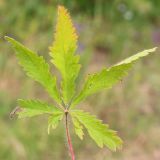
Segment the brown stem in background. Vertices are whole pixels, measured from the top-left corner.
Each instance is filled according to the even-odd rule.
[[[72,160],[75,160],[74,150],[73,149],[70,135],[69,131],[68,122],[68,111],[65,112],[65,116],[66,120],[65,118],[66,121],[65,125],[66,123],[66,132],[67,140],[69,148],[70,153]]]

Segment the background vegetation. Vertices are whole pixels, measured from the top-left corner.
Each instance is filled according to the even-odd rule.
[[[8,35],[24,43],[25,45],[43,55],[47,59],[49,58],[47,46],[51,44],[53,39],[53,29],[55,25],[56,10],[57,4],[64,4],[70,11],[79,34],[79,44],[78,53],[82,55],[81,60],[83,64],[82,75],[87,73],[88,71],[93,72],[110,65],[128,56],[144,49],[151,48],[160,44],[160,0],[92,0],[77,0],[73,1],[67,0],[0,0],[0,96],[0,159],[7,160],[49,160],[53,159],[58,160],[65,159],[69,159],[63,126],[60,127],[47,136],[47,119],[42,117],[20,120],[15,119],[11,120],[8,115],[16,106],[16,98],[22,98],[37,97],[50,101],[50,100],[39,85],[27,78],[18,65],[15,56],[10,48],[3,38],[4,35]],[[110,124],[111,128],[119,131],[119,135],[124,139],[124,145],[122,150],[115,153],[112,153],[106,149],[100,149],[94,145],[94,142],[86,136],[82,142],[75,136],[72,138],[78,160],[86,159],[91,160],[160,160],[160,103],[159,99],[160,95],[160,76],[159,72],[160,64],[160,59],[158,53],[145,59],[136,65],[129,76],[119,84],[111,90],[96,95],[89,98],[81,107],[95,114],[105,122]],[[79,81],[84,80],[80,77]]]

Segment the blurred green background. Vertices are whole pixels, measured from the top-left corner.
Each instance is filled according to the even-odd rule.
[[[18,40],[31,49],[35,50],[49,61],[48,46],[53,42],[53,35],[56,19],[56,9],[58,4],[62,4],[69,9],[79,35],[79,47],[77,52],[82,55],[81,63],[83,64],[80,81],[83,82],[82,76],[88,73],[97,71],[139,51],[151,48],[160,44],[160,0],[73,0],[0,0],[0,98],[0,160],[69,160],[67,145],[63,123],[63,121],[57,130],[53,130],[49,136],[47,133],[47,117],[39,117],[28,119],[17,120],[16,118],[12,120],[9,117],[10,112],[16,107],[16,98],[39,98],[51,101],[39,85],[26,76],[22,70],[18,65],[15,55],[10,47],[3,39],[4,35],[10,36]],[[107,148],[99,149],[87,134],[82,142],[73,133],[71,128],[72,139],[76,154],[77,160],[160,160],[160,73],[160,59],[159,54],[155,54],[137,63],[128,76],[111,90],[105,91],[90,97],[80,107],[87,111],[97,115],[106,123],[109,123],[111,128],[116,129],[124,141],[124,145],[121,151],[112,154]]]

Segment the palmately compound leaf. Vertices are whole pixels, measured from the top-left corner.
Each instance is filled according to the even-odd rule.
[[[27,100],[19,99],[18,102],[19,107],[22,109],[21,111],[17,113],[19,118],[30,117],[31,117],[43,114],[59,114],[63,113],[60,109],[52,105],[50,105],[45,102],[43,102],[39,100]]]
[[[79,56],[74,54],[75,50],[76,52],[77,44],[77,35],[75,29],[73,25],[69,14],[65,8],[61,6],[59,6],[58,9],[58,18],[55,35],[55,40],[53,44],[50,48],[51,53],[50,54],[53,59],[52,58],[52,62],[61,73],[62,77],[62,93],[65,103],[68,103],[72,98],[74,94],[75,88],[75,79],[77,78],[80,68],[79,60]]]
[[[102,148],[104,146],[106,146],[110,149],[114,151],[118,148],[120,148],[122,144],[122,140],[117,136],[116,131],[109,129],[108,125],[103,124],[102,121],[98,119],[94,116],[93,116],[88,113],[81,110],[73,110],[71,113],[71,115],[79,121],[87,130],[92,139],[96,142],[98,146]]]
[[[84,135],[83,128],[83,127],[78,120],[78,119],[73,116],[72,119],[73,124],[74,126],[75,132],[80,139],[82,140]]]
[[[132,66],[134,62],[135,62],[142,57],[146,56],[151,53],[155,51],[157,49],[155,48],[151,49],[145,50],[134,55],[107,69],[103,69],[101,72],[89,75],[88,76],[84,84],[84,86],[82,90],[78,96],[75,99],[72,105],[72,108],[77,104],[81,102],[83,100],[88,96],[95,93],[100,91],[104,89],[108,89],[110,88],[116,83],[123,78],[127,74],[129,70]]]
[[[59,123],[62,119],[64,115],[64,112],[60,112],[58,113],[54,113],[49,117],[48,122],[48,135],[50,132],[50,128],[55,129],[58,125]]]
[[[23,45],[11,38],[7,37],[4,37],[8,40],[7,41],[11,43],[16,52],[16,55],[19,61],[19,63],[27,73],[27,75],[35,80],[41,84],[47,90],[50,95],[57,103],[61,103],[60,95],[59,95],[56,84],[56,78],[51,76],[49,65],[47,64],[42,56],[38,56],[37,54],[23,46]]]
[[[54,106],[38,100],[20,100],[18,101],[20,108],[18,106],[10,115],[17,113],[19,118],[28,117],[32,117],[38,115],[45,114],[49,114],[48,125],[48,133],[50,132],[50,128],[56,128],[61,120],[65,115],[66,132],[67,138],[72,159],[75,159],[68,126],[68,115],[71,115],[72,120],[75,131],[79,138],[83,139],[84,134],[83,130],[86,128],[90,136],[97,144],[100,147],[106,146],[110,149],[114,151],[122,146],[122,140],[118,137],[116,132],[110,129],[108,125],[103,124],[101,120],[100,120],[88,113],[81,110],[72,110],[75,106],[90,95],[98,92],[103,89],[109,89],[120,80],[127,74],[129,70],[136,61],[142,57],[146,56],[152,52],[156,51],[156,48],[146,50],[128,58],[114,65],[109,68],[104,69],[98,73],[92,74],[87,77],[83,87],[79,94],[75,97],[75,81],[78,76],[80,68],[79,60],[79,56],[74,54],[77,48],[77,35],[69,14],[63,6],[58,6],[58,18],[55,35],[54,42],[50,49],[50,54],[52,58],[52,62],[55,66],[60,72],[62,76],[61,89],[61,95],[58,91],[55,77],[51,75],[49,65],[45,61],[42,56],[38,56],[37,54],[30,50],[26,48],[21,44],[13,39],[8,37],[5,37],[12,45],[16,51],[17,56],[20,64],[31,78],[32,78],[39,82],[48,92],[55,101],[60,104],[58,109]]]

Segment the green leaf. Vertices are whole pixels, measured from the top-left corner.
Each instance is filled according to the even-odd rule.
[[[75,132],[80,139],[82,140],[83,138],[84,133],[83,132],[83,127],[80,123],[77,118],[73,117],[72,116],[72,121],[74,125]]]
[[[54,106],[50,105],[47,104],[47,103],[37,100],[26,100],[20,99],[19,98],[18,103],[20,107],[21,109],[22,107],[22,111],[21,111],[17,113],[19,118],[30,117],[31,117],[47,113],[49,114],[58,113],[64,113],[59,109]]]
[[[80,68],[79,60],[79,56],[74,54],[75,50],[76,52],[77,44],[77,37],[76,32],[71,20],[70,16],[68,12],[64,7],[60,6],[58,8],[58,19],[57,23],[55,36],[55,40],[53,44],[50,48],[51,53],[50,54],[53,59],[52,58],[52,62],[60,72],[62,76],[62,84],[61,82],[62,88],[62,92],[63,98],[65,103],[68,103],[72,98],[74,94],[75,90],[75,79],[77,78]]]
[[[108,125],[103,124],[101,120],[98,119],[94,116],[90,115],[90,114],[85,112],[81,110],[75,110],[71,112],[71,115],[77,119],[78,119],[79,122],[84,125],[84,126],[87,130],[92,139],[96,142],[98,146],[102,148],[103,146],[107,146],[110,149],[114,151],[116,151],[116,149],[121,147],[122,143],[122,140],[117,136],[116,132],[110,129],[109,129]]]
[[[132,63],[139,59],[140,58],[144,57],[150,54],[151,53],[156,51],[157,47],[151,49],[145,50],[134,55],[130,57],[125,59],[114,66],[119,66],[119,65]]]
[[[50,128],[55,129],[58,125],[59,123],[62,119],[64,115],[64,113],[62,112],[58,113],[55,113],[49,117],[48,122],[48,135],[50,132]]]
[[[19,63],[27,73],[27,75],[35,80],[41,84],[48,92],[51,96],[56,102],[61,103],[60,95],[59,95],[56,84],[56,78],[52,76],[49,70],[50,70],[49,65],[47,64],[42,56],[38,56],[37,54],[30,50],[26,48],[21,44],[13,39],[8,37],[5,37],[7,41],[11,43],[16,52],[16,55],[19,61]]]
[[[124,76],[126,76],[129,70],[132,66],[134,62],[135,62],[142,57],[146,56],[151,53],[155,51],[156,49],[157,48],[152,48],[154,49],[144,50],[144,51],[137,54],[128,58],[113,66],[107,69],[103,69],[101,72],[94,74],[88,75],[87,79],[86,80],[83,88],[79,95],[76,97],[72,105],[72,108],[77,104],[83,100],[88,96],[95,93],[100,91],[103,89],[107,89],[111,88],[114,84],[121,80]]]

